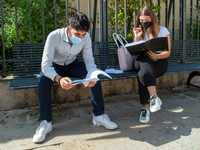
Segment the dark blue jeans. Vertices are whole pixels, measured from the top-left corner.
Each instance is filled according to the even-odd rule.
[[[54,82],[50,78],[46,77],[41,71],[38,86],[38,97],[40,109],[39,117],[39,121],[44,120],[50,121],[52,120],[51,111],[51,88]],[[76,59],[75,61],[70,64],[65,66],[61,66],[54,63],[53,62],[53,66],[55,70],[60,76],[67,77],[72,77],[85,78],[87,74],[86,68],[84,63],[79,61]],[[95,116],[102,115],[104,112],[104,103],[103,98],[101,85],[101,81],[98,81],[94,87],[90,88],[91,99],[93,107],[93,112]]]

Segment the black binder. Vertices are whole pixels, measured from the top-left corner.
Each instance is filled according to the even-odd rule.
[[[157,51],[168,51],[168,38],[166,37],[155,37],[157,38],[153,38],[146,41],[140,41],[126,44],[125,47],[131,56],[133,55],[137,55],[141,53],[144,53],[148,51],[156,52]]]

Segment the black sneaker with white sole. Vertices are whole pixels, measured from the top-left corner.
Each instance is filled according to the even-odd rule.
[[[146,107],[142,107],[142,109],[140,111],[140,115],[139,120],[141,123],[145,123],[149,122],[150,118],[150,112]]]

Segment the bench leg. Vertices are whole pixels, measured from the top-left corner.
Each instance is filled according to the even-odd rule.
[[[190,83],[191,79],[195,76],[200,76],[200,72],[198,71],[195,71],[191,72],[187,80],[187,85],[190,86],[190,85],[195,87],[200,88],[199,86],[194,85]]]

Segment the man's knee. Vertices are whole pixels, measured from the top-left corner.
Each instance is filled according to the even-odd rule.
[[[44,84],[48,85],[46,84],[51,84],[49,85],[53,84],[53,82],[50,78],[46,77],[43,73],[40,73],[39,82],[38,80],[38,85]]]

